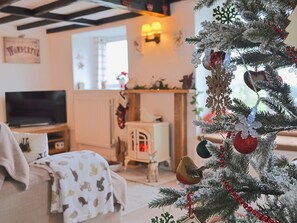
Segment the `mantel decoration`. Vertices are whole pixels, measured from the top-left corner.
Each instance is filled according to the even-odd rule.
[[[4,61],[7,63],[40,63],[40,42],[38,39],[34,39],[21,37],[5,37],[3,38],[5,54],[4,55]]]
[[[128,83],[129,79],[128,77],[128,73],[123,71],[115,78],[119,81],[120,87],[120,89],[123,90],[125,89],[125,84]]]

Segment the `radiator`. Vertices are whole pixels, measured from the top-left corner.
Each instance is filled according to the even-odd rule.
[[[100,147],[105,148],[111,148],[113,142],[114,134],[114,125],[113,121],[114,111],[114,99],[96,98],[76,98],[74,102],[75,134],[77,144],[82,144]]]

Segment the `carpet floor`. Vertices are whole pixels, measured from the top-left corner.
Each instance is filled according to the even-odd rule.
[[[151,186],[157,187],[171,181],[175,179],[175,173],[170,170],[168,166],[164,166],[163,164],[160,164],[158,169],[159,171],[158,182],[155,181],[155,178],[152,178],[151,182],[148,182],[147,177],[147,164],[139,163],[138,164],[132,165],[128,165],[126,169],[127,170],[122,170],[118,172],[116,172],[127,180],[127,181],[139,183]]]
[[[177,220],[181,216],[185,215],[187,211],[183,210],[175,209],[174,207],[154,208],[149,208],[148,203],[158,196],[158,194],[160,187],[167,187],[180,188],[175,178],[175,174],[167,168],[163,166],[159,166],[159,178],[158,182],[147,182],[146,173],[146,165],[140,164],[138,165],[129,165],[126,170],[122,170],[116,173],[122,176],[127,180],[127,200],[126,209],[122,213],[122,223],[151,223],[151,219],[156,216],[160,217],[162,213],[167,211],[174,216],[174,219]]]

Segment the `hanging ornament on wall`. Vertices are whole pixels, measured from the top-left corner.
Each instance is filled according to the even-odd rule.
[[[257,138],[255,138],[250,135],[249,134],[246,138],[242,138],[241,133],[242,132],[238,132],[235,136],[233,142],[233,144],[236,150],[241,153],[244,154],[248,154],[253,152],[257,147],[258,142]]]
[[[132,1],[130,0],[122,0],[121,3],[123,5],[129,8],[131,7],[130,2]]]
[[[163,0],[162,9],[163,14],[167,15],[168,13],[168,5],[164,4],[166,3],[165,0]]]
[[[244,81],[247,86],[254,91],[258,92],[259,91],[262,89],[260,88],[254,84],[254,88],[253,86],[253,82],[254,83],[257,81],[267,81],[266,74],[266,72],[264,71],[246,71],[244,74]]]
[[[205,158],[206,159],[212,156],[206,146],[206,144],[209,142],[203,137],[205,136],[200,136],[202,137],[198,137],[198,141],[199,139],[200,141],[197,146],[196,149],[197,154],[202,158]]]
[[[147,1],[146,5],[146,9],[149,11],[153,11],[154,5],[149,1]]]

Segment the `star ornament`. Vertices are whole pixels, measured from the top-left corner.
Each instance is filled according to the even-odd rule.
[[[239,123],[235,125],[235,130],[239,132],[241,131],[241,137],[244,139],[246,139],[249,135],[256,138],[258,134],[257,135],[256,129],[260,128],[262,125],[259,121],[249,122],[247,118],[242,115],[238,115]]]

